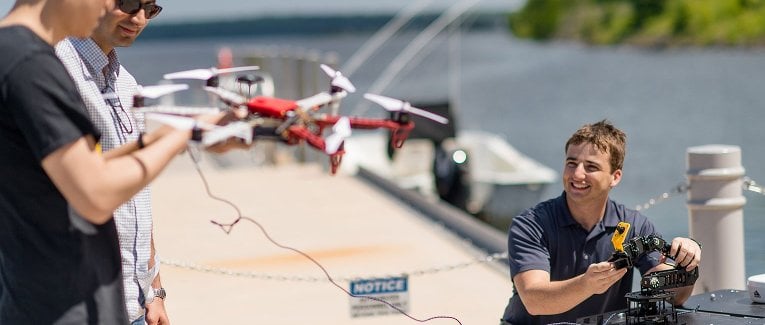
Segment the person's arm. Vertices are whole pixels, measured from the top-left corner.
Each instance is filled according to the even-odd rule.
[[[143,136],[144,148],[140,149],[135,141],[109,151],[102,156],[93,149],[95,144],[92,136],[84,137],[51,153],[43,159],[42,164],[45,171],[70,204],[87,220],[93,223],[101,224],[109,220],[114,210],[151,182],[178,153],[182,152],[191,136],[191,130],[177,130],[165,125],[156,130]],[[221,123],[236,119],[233,114],[219,113],[195,117],[201,122],[212,124]],[[216,147],[213,152],[220,153],[228,150],[248,146],[225,144]]]
[[[103,156],[105,160],[108,160],[128,155],[136,151],[141,149],[139,146],[138,141],[133,141],[120,146],[111,150],[104,152]],[[141,136],[144,147],[146,147],[155,142],[163,136],[175,130],[169,126],[163,126],[151,132],[145,133]]]
[[[148,325],[165,325],[169,324],[169,318],[168,318],[163,299],[155,297],[150,303],[146,305],[146,321]],[[156,254],[153,236],[153,232],[152,232],[150,256],[148,267],[150,270],[154,267],[159,267],[155,265],[155,254]],[[162,288],[159,271],[151,284],[152,288],[157,289]]]
[[[675,263],[689,271],[690,271],[697,267],[701,260],[701,246],[695,241],[689,238],[677,237],[672,240],[671,249],[669,255],[674,257]],[[669,289],[675,292],[674,305],[680,306],[691,296],[694,285],[687,286],[673,289]],[[645,274],[653,272],[674,269],[675,267],[664,263],[666,257],[662,256],[661,263],[647,271]]]
[[[255,143],[247,144],[243,143],[239,138],[230,138],[224,141],[205,148],[206,151],[214,153],[224,153],[234,149],[248,149]],[[134,141],[108,151],[104,153],[104,158],[107,160],[127,155],[139,149],[138,141]],[[173,128],[165,125],[160,127],[153,131],[148,133],[145,133],[141,136],[144,147],[148,146],[164,135],[174,130]],[[218,125],[224,125],[229,122],[237,120],[240,117],[232,113],[224,113],[226,114],[215,115],[221,118],[218,121]]]
[[[154,179],[176,154],[182,151],[190,137],[190,131],[178,131],[174,130],[161,137],[145,148],[117,158],[105,160],[95,149],[94,137],[88,135],[77,140],[54,151],[42,160],[42,167],[71,206],[87,220],[96,224],[102,224],[110,219],[114,210],[133,196]]]
[[[527,311],[532,315],[551,315],[566,312],[595,294],[600,294],[608,290],[612,285],[620,280],[627,272],[626,268],[615,270],[611,262],[602,262],[590,265],[585,273],[570,279],[562,281],[551,281],[549,272],[541,270],[531,270],[519,273],[513,277],[513,282]]]

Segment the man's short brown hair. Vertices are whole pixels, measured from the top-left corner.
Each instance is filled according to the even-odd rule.
[[[617,128],[607,120],[604,119],[593,124],[585,124],[580,128],[570,137],[565,146],[566,153],[570,145],[578,145],[586,142],[594,145],[599,151],[610,155],[610,161],[611,173],[622,168],[624,159],[626,152],[626,134]]]

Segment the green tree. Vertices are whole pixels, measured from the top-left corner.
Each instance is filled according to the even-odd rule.
[[[556,38],[575,39],[594,44],[617,44],[623,42],[650,45],[749,45],[765,43],[765,0],[568,0],[529,0],[520,11],[510,16],[510,25],[513,32],[519,37],[541,40]]]

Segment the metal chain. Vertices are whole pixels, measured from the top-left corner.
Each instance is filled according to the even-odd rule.
[[[686,182],[681,182],[670,191],[662,194],[654,198],[649,199],[645,204],[637,205],[635,209],[639,211],[642,210],[648,209],[663,201],[678,195],[686,192],[690,189],[690,185]],[[765,195],[765,188],[757,183],[749,177],[744,177],[742,185],[743,189],[749,191],[764,195]]]
[[[755,181],[748,177],[744,177],[742,187],[743,185],[743,189],[749,191],[764,195],[765,195],[765,191],[762,186],[761,186],[755,182]]]
[[[646,202],[642,204],[635,207],[635,210],[639,211],[648,209],[656,205],[661,202],[684,193],[690,189],[690,185],[686,182],[681,182],[669,191],[661,194],[660,195],[650,199]]]
[[[297,276],[291,276],[277,275],[244,271],[239,271],[202,265],[189,262],[161,259],[161,264],[174,267],[206,273],[236,277],[241,277],[273,281],[296,282],[325,282],[330,281],[325,277]],[[416,270],[393,275],[375,276],[333,277],[335,280],[347,282],[363,278],[387,278],[404,274],[412,276],[422,276],[445,272],[468,267],[473,265],[490,263],[495,261],[508,260],[508,252],[492,254],[481,258],[477,258],[471,261],[431,268]]]

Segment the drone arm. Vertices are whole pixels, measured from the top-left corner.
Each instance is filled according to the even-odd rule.
[[[287,131],[293,139],[294,138],[305,140],[308,144],[317,149],[323,151],[325,150],[325,141],[319,136],[311,132],[307,129],[303,127],[299,126],[290,126]]]
[[[385,120],[362,118],[349,118],[349,121],[352,128],[359,129],[372,129],[385,128],[393,130],[401,127],[401,124],[389,120]]]
[[[414,122],[402,123],[390,120],[365,118],[351,117],[347,117],[350,123],[351,128],[356,129],[373,129],[386,128],[392,130],[404,129],[411,130],[414,126]],[[322,118],[316,118],[315,123],[322,127],[331,126],[338,122],[341,116],[325,116]]]
[[[392,139],[391,143],[394,148],[398,148],[402,147],[410,132],[414,127],[414,122],[410,121],[405,123],[398,122],[391,120],[386,120],[350,117],[348,117],[352,129],[373,129],[386,128],[390,130]],[[325,127],[336,123],[340,117],[336,116],[327,116],[315,120],[315,123],[321,127]]]

